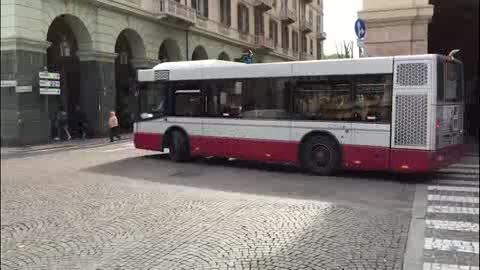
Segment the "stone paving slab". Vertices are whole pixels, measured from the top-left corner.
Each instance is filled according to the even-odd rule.
[[[110,147],[99,147],[97,152],[82,150],[58,152],[40,156],[28,156],[18,159],[2,160],[1,198],[1,269],[191,269],[388,269],[401,270],[410,217],[412,185],[385,179],[327,177],[316,177],[296,172],[280,172],[273,169],[256,169],[242,167],[239,163],[207,164],[200,162],[188,164],[178,164],[158,158],[147,158],[143,152],[131,151],[103,152]],[[374,183],[377,189],[370,189]]]

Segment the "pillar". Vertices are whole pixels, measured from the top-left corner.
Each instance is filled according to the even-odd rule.
[[[428,0],[406,0],[390,1],[364,0],[364,9],[358,13],[360,19],[365,20],[367,31],[365,41],[366,53],[370,56],[407,55],[411,54],[424,54],[428,53],[428,25],[433,15],[433,6],[428,4]]]
[[[115,110],[116,104],[115,69],[115,59],[117,55],[114,53],[95,51],[80,51],[76,53],[80,61],[81,84],[80,89],[80,105],[85,111],[90,129],[95,137],[107,136],[108,128],[108,119],[110,110]]]
[[[49,42],[24,38],[13,37],[9,38],[2,38],[1,43],[1,80],[12,80],[17,82],[17,87],[1,88],[1,131],[2,145],[28,145],[48,142],[50,134],[50,122],[46,107],[45,100],[46,96],[40,96],[39,91],[38,71],[41,71],[46,64],[46,50],[49,46]]]

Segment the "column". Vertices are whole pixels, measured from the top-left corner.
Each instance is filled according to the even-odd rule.
[[[1,120],[1,131],[2,145],[28,145],[48,142],[50,133],[50,123],[45,104],[45,96],[39,96],[38,77],[38,72],[41,71],[46,64],[46,50],[49,46],[49,42],[25,38],[11,37],[13,38],[2,38],[1,43],[1,79],[17,81],[17,88],[2,88],[1,93],[2,102],[1,107],[2,122]]]
[[[90,129],[96,137],[106,136],[108,129],[108,119],[110,110],[115,110],[116,104],[115,69],[115,59],[117,54],[113,53],[96,51],[78,51],[77,55],[80,61],[81,84],[80,87],[80,105],[85,111]]]
[[[364,9],[358,13],[359,17],[365,20],[367,29],[366,40],[365,38],[366,53],[370,56],[404,55],[415,54],[424,54],[428,53],[428,25],[433,15],[433,6],[426,1],[422,0],[410,1],[398,1],[393,2],[389,1],[381,2],[383,1],[364,0]]]

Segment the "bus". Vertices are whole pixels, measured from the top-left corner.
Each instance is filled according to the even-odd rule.
[[[248,64],[216,60],[160,63],[152,69],[138,70],[140,116],[134,127],[134,144],[136,148],[157,151],[169,150],[169,156],[175,162],[186,162],[193,156],[213,156],[273,163],[284,163],[298,165],[312,173],[320,175],[330,175],[340,170],[367,170],[412,173],[429,173],[458,161],[464,153],[463,136],[463,64],[454,57],[428,54],[403,56]]]

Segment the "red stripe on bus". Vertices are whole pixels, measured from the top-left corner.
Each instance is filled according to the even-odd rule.
[[[134,133],[134,144],[136,148],[141,149],[157,151],[161,151],[162,141],[162,134],[148,133]]]
[[[342,145],[342,164],[345,169],[358,170],[376,170],[381,171],[390,170],[400,172],[429,172],[447,166],[460,160],[465,151],[464,145],[454,145],[440,149],[436,151],[431,151],[407,149],[400,149],[384,147],[378,147],[355,145]],[[294,164],[298,165],[298,150],[299,142],[232,138],[221,137],[189,136],[190,147],[192,155],[205,156],[219,156],[266,162],[273,162]],[[135,133],[134,140],[136,148],[159,151],[162,144],[162,134],[140,133]]]

